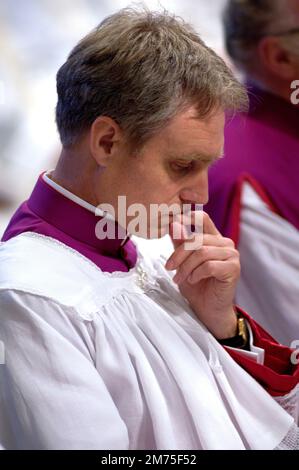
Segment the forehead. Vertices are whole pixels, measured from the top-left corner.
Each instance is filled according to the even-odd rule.
[[[225,115],[223,111],[218,110],[213,112],[207,117],[203,119],[198,119],[195,108],[193,107],[177,115],[161,133],[160,136],[162,141],[161,145],[168,149],[168,153],[173,153],[187,155],[194,155],[198,154],[200,156],[205,155],[213,158],[221,155],[223,151]]]

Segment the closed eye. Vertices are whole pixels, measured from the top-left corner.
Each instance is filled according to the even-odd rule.
[[[195,162],[193,161],[189,161],[191,162],[175,162],[171,163],[171,168],[176,172],[182,172],[182,173],[190,171],[194,169],[194,166]]]
[[[195,159],[197,160],[185,161],[180,161],[172,162],[171,165],[172,170],[178,174],[186,174],[190,172],[197,171],[201,171],[205,170],[210,166],[211,162],[211,160],[203,160]]]

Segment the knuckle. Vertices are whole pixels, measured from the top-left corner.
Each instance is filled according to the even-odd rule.
[[[204,259],[208,257],[210,253],[210,247],[208,246],[202,246],[198,252],[198,256],[202,259]]]
[[[180,267],[179,272],[180,276],[185,277],[186,277],[187,273],[187,270],[185,266],[181,266],[183,267]]]
[[[227,237],[223,237],[223,239],[225,243],[227,246],[232,248],[235,249],[235,244],[233,240]]]
[[[203,243],[206,244],[210,243],[212,240],[212,239],[210,234],[203,234]]]
[[[239,275],[240,271],[240,263],[238,261],[234,261],[233,263],[232,261],[232,270],[235,275]]]
[[[227,252],[229,256],[229,257],[234,259],[239,260],[240,256],[238,250],[234,249],[236,248],[229,247],[227,248]]]
[[[213,274],[215,266],[215,265],[213,261],[208,261],[205,263],[206,269],[209,273]]]

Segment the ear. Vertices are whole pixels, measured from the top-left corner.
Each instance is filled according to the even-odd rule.
[[[274,75],[278,78],[285,80],[292,80],[295,72],[294,68],[291,54],[281,45],[279,37],[268,36],[260,40],[258,47],[258,52],[262,63],[267,70],[267,71]]]
[[[89,140],[89,146],[91,154],[99,166],[106,167],[113,156],[116,152],[119,147],[120,142],[123,138],[123,134],[120,127],[112,118],[105,116],[98,116],[92,124],[90,129]]]

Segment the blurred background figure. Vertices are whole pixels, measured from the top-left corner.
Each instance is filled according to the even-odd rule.
[[[224,15],[225,38],[227,50],[238,71],[242,73],[247,84],[250,97],[250,110],[248,115],[240,115],[228,120],[226,128],[225,157],[210,170],[210,201],[206,209],[222,233],[234,239],[241,254],[242,275],[237,292],[237,303],[252,312],[253,317],[280,341],[288,345],[294,340],[299,339],[299,200],[298,196],[299,176],[299,109],[294,91],[291,87],[295,80],[299,80],[299,0],[229,0]]]
[[[1,0],[0,5],[0,180],[0,238],[11,216],[20,202],[29,197],[32,188],[39,174],[44,170],[54,168],[60,149],[60,145],[55,123],[54,112],[56,101],[55,74],[64,61],[72,45],[99,23],[104,17],[130,4],[130,0],[116,0],[112,2],[104,0],[27,0]],[[225,0],[159,0],[146,0],[142,2],[151,9],[159,9],[164,8],[183,17],[197,28],[205,41],[219,53],[223,53],[221,30],[221,10]]]

